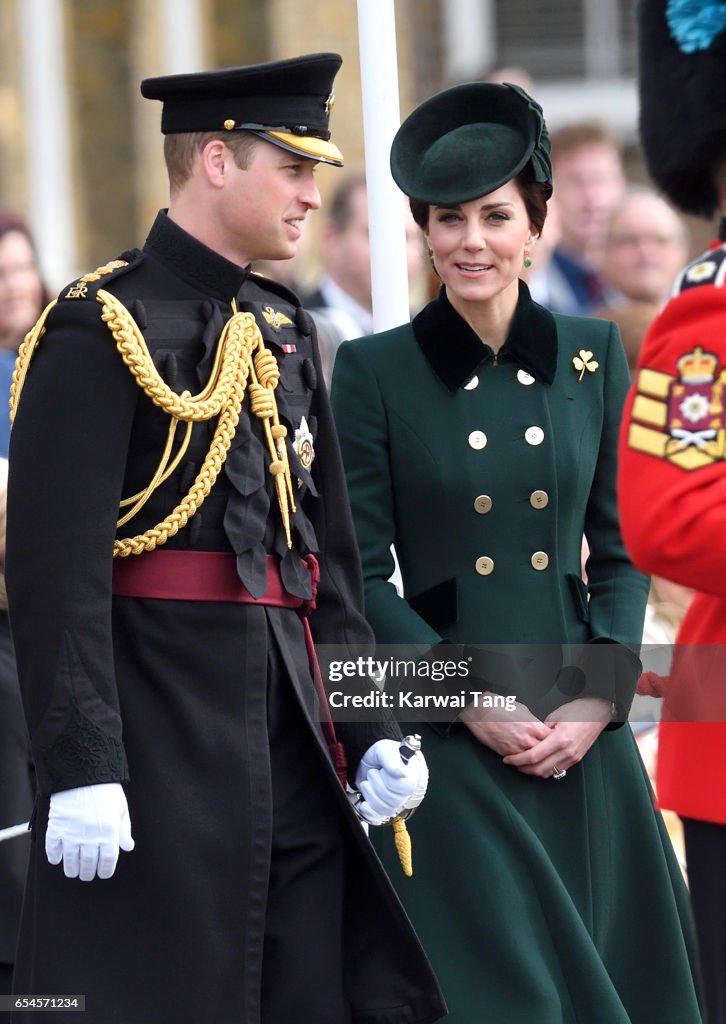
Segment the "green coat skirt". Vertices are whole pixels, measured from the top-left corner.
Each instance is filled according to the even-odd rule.
[[[603,733],[584,759],[559,780],[529,777],[503,764],[499,756],[476,741],[464,726],[455,727],[448,739],[419,721],[407,729],[421,733],[433,784],[408,826],[412,839],[414,874],[410,880],[402,874],[389,829],[373,830],[377,848],[436,970],[450,1010],[451,1024],[700,1024],[687,893],[661,817],[652,807],[652,793],[629,728]]]

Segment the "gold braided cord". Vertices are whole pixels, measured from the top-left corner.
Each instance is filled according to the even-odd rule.
[[[229,451],[237,426],[249,376],[251,411],[262,420],[273,460],[269,468],[274,478],[288,547],[292,545],[287,495],[292,489],[286,450],[282,460],[275,448],[271,424],[279,423],[274,392],[280,376],[273,353],[268,353],[253,314],[238,312],[233,301],[233,315],[224,327],[217,346],[213,368],[207,386],[195,397],[186,391],[178,395],[170,389],[158,374],[140,330],[128,310],[113,296],[100,289],[96,298],[103,304],[102,318],[111,331],[123,360],[146,395],[173,418],[167,444],[159,466],[147,488],[122,505],[137,499],[135,507],[118,522],[124,525],[146,502],[157,486],[167,478],[179,462],[189,438],[189,430],[194,422],[219,416],[208,453],[187,494],[164,521],[141,534],[114,542],[114,557],[125,557],[152,550],[176,534],[199,509],[216,481]],[[187,436],[171,466],[167,468],[176,423],[180,420],[188,423]],[[274,375],[268,359],[263,362],[265,384],[260,384],[254,367],[255,353],[267,353],[275,364]]]
[[[209,450],[187,493],[163,521],[143,533],[115,541],[113,557],[125,557],[153,550],[178,532],[199,509],[215,484],[228,453],[236,431],[249,376],[251,411],[262,420],[271,456],[270,472],[274,479],[288,547],[292,548],[289,510],[295,511],[291,477],[285,444],[286,428],[280,424],[274,392],[279,380],[279,368],[273,354],[267,350],[253,314],[238,312],[233,301],[233,314],[224,327],[218,342],[210,378],[203,390],[193,397],[188,390],[176,395],[158,373],[141,331],[130,313],[116,297],[100,288],[95,296],[102,307],[101,317],[110,330],[122,359],[147,397],[171,417],[167,441],[159,464],[150,482],[143,490],[121,502],[121,508],[133,507],[118,520],[117,528],[124,525],[145,505],[151,495],[177,468],[187,449],[194,424],[218,417]],[[55,303],[55,299],[47,307],[20,347],[11,385],[10,408],[12,422],[31,361],[45,330],[45,322]],[[85,298],[85,284],[113,270],[113,264],[85,276],[67,293],[69,298]],[[178,452],[170,462],[178,422],[186,423],[186,431]]]
[[[241,367],[241,380],[235,383],[230,403],[220,415],[209,450],[200,470],[186,495],[162,522],[138,535],[115,541],[113,552],[114,557],[124,557],[141,554],[162,545],[179,531],[198,510],[210,492],[220,472],[230,447],[237,425],[244,395],[244,385],[246,378],[246,367]]]
[[[10,419],[12,423],[32,358],[39,342],[45,332],[45,322],[50,312],[57,303],[57,299],[53,299],[45,308],[33,328],[29,331],[19,349],[18,356],[12,378],[10,396]],[[88,283],[93,282],[121,267],[129,265],[123,260],[115,260],[83,276],[68,291],[65,298],[76,298],[85,297]]]
[[[159,476],[155,486],[160,486],[175,472],[188,448],[191,438],[193,423],[187,423],[185,433],[178,451],[171,463],[163,469],[163,474]],[[165,466],[171,449],[179,421],[171,419],[166,447],[160,465],[160,469]],[[144,498],[144,504],[147,495],[151,493],[150,484],[142,491],[121,501],[120,508],[126,507]],[[153,479],[156,480],[159,470]]]
[[[267,388],[273,400],[272,407],[272,423],[270,429],[278,459],[282,462],[285,468],[284,475],[287,488],[287,499],[293,512],[296,510],[291,474],[289,468],[285,439],[287,435],[287,428],[279,422],[278,412],[274,398],[274,391],[279,382],[280,376],[279,366],[272,352],[266,349],[261,349],[256,353],[254,361],[254,369],[262,386]]]
[[[140,331],[126,308],[113,297],[99,291],[99,299],[104,305],[103,318],[111,330],[122,358],[131,371],[137,383],[148,397],[175,418],[190,422],[214,417],[214,408],[221,408],[210,447],[197,475],[186,495],[161,523],[136,536],[115,541],[114,557],[125,557],[153,550],[164,543],[181,529],[202,505],[217,479],[227,455],[236,430],[254,350],[263,342],[253,314],[235,312],[225,326],[218,342],[217,353],[210,381],[199,397],[193,397],[187,392],[177,395],[162,381],[162,389],[154,379],[159,377]],[[170,412],[170,407],[181,413]]]
[[[13,372],[11,384],[9,405],[11,423],[14,421],[16,410],[32,359],[40,340],[45,332],[45,322],[51,310],[58,303],[55,298],[46,307],[36,323],[26,335],[19,348],[18,355]]]
[[[262,347],[258,352],[249,368],[251,380],[249,387],[251,411],[262,420],[271,459],[269,470],[274,480],[288,548],[292,547],[290,523],[290,509],[295,510],[294,502],[290,501],[292,491],[289,465],[283,439],[281,452],[273,433],[277,420],[277,410],[273,392],[279,381],[279,369],[272,353]],[[273,372],[269,359],[263,357],[268,355],[275,367]]]
[[[96,297],[103,307],[102,316],[113,336],[124,362],[148,398],[169,415],[186,422],[198,422],[213,419],[228,404],[236,379],[237,365],[241,350],[241,335],[229,328],[233,320],[228,321],[220,337],[210,378],[205,388],[195,397],[186,392],[179,395],[168,386],[156,369],[141,331],[126,307],[114,296],[100,288]]]
[[[164,453],[155,473],[151,480],[144,490],[120,502],[120,509],[132,505],[129,511],[118,520],[117,528],[121,527],[133,518],[144,506],[158,486],[171,476],[187,450],[193,427],[192,423],[187,424],[185,434],[178,452],[170,466],[169,461],[177,428],[179,421],[171,417]]]

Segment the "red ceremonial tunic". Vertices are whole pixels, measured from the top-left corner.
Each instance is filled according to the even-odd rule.
[[[683,270],[672,297],[645,336],[636,376],[625,406],[620,441],[618,493],[623,536],[634,563],[642,570],[696,589],[696,594],[679,631],[672,669],[665,686],[657,770],[657,786],[660,805],[687,817],[726,825],[726,791],[723,760],[726,741],[726,424],[723,404],[726,370],[726,245],[717,243]]]

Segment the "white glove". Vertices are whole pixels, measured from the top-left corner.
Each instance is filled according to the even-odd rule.
[[[373,825],[382,825],[404,812],[413,810],[421,803],[426,791],[428,780],[428,769],[423,754],[417,750],[407,763],[402,759],[399,742],[391,739],[382,739],[374,743],[361,759],[356,775],[356,785],[363,798],[356,808],[358,814],[366,821]]]
[[[49,817],[45,844],[46,854],[51,865],[58,865],[62,859],[65,877],[91,881],[97,874],[100,879],[111,878],[117,863],[120,849],[129,852],[134,848],[126,796],[120,783],[104,783],[57,792],[51,795]]]

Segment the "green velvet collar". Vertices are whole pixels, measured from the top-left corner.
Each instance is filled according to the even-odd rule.
[[[455,391],[468,381],[482,362],[493,359],[492,349],[482,342],[473,330],[451,305],[442,286],[438,297],[426,305],[412,322],[415,337],[432,368],[450,391]],[[526,284],[520,280],[518,301],[509,335],[499,353],[499,360],[512,360],[534,375],[536,379],[552,384],[557,366],[557,327],[552,313],[533,302]]]

